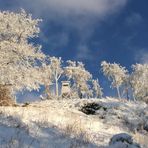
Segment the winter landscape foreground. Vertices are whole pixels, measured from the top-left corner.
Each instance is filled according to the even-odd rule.
[[[100,147],[105,148],[120,148],[122,144],[114,145],[109,146],[109,142],[112,136],[116,134],[122,133],[126,133],[132,136],[134,141],[139,144],[143,148],[148,148],[148,106],[143,102],[132,102],[114,99],[110,98],[105,99],[87,99],[53,100],[47,100],[39,102],[35,102],[30,104],[22,104],[15,107],[11,106],[4,107],[0,107],[0,147],[3,148],[27,148],[75,148],[79,147],[88,148],[96,148]],[[130,146],[127,148],[138,148],[138,145]]]

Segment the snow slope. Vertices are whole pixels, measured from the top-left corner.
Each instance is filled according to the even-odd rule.
[[[107,147],[110,139],[114,134],[123,133],[128,133],[133,135],[134,139],[144,147],[142,148],[147,148],[147,144],[148,138],[147,131],[140,129],[138,129],[143,122],[146,123],[148,122],[148,107],[145,103],[137,102],[138,103],[131,102],[121,101],[114,99],[109,98],[105,99],[91,99],[87,100],[83,99],[67,100],[49,100],[38,102],[32,103],[25,107],[20,106],[16,107],[0,107],[0,148],[10,147],[27,148],[25,147],[40,148],[70,148],[74,147],[95,148]],[[80,111],[81,107],[88,103],[93,102],[98,103],[108,110],[97,110],[95,115],[87,115]],[[139,130],[139,132],[136,131]]]

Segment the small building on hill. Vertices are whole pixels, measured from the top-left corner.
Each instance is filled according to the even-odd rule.
[[[68,96],[66,97],[70,96],[71,90],[70,85],[70,81],[62,81],[61,92],[62,97]]]

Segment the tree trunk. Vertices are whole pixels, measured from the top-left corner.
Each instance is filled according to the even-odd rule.
[[[126,97],[129,102],[130,97],[129,99],[129,93],[127,89],[126,93]]]
[[[130,98],[129,97],[129,90],[127,88],[126,93],[126,95],[128,102]]]
[[[117,87],[117,91],[118,97],[120,100],[121,98],[119,87]]]
[[[9,86],[4,85],[0,85],[0,106],[8,106],[15,105],[15,101],[13,100],[11,96],[11,92]]]
[[[55,84],[56,90],[56,96],[58,97],[59,96],[58,87],[58,81],[57,79]]]
[[[136,101],[136,98],[134,92],[133,93],[133,100]]]
[[[49,85],[46,85],[45,88],[45,94],[47,95],[47,99],[50,99],[51,97],[50,88],[49,90]]]

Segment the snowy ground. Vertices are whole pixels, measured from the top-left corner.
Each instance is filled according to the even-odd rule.
[[[113,135],[120,133],[128,133],[132,135],[137,142],[141,144],[144,148],[148,148],[148,138],[147,131],[140,129],[142,124],[148,122],[148,107],[146,104],[139,102],[136,103],[132,102],[121,101],[114,99],[108,98],[99,100],[97,99],[83,100],[52,100],[32,103],[25,107],[20,106],[16,107],[0,107],[0,148],[10,147],[14,148],[15,147],[22,148],[26,147],[39,148],[73,148],[77,147],[92,148],[107,147],[110,139]],[[88,102],[94,102],[98,103],[108,110],[100,110],[96,111],[95,115],[87,115],[80,111],[81,107]]]

